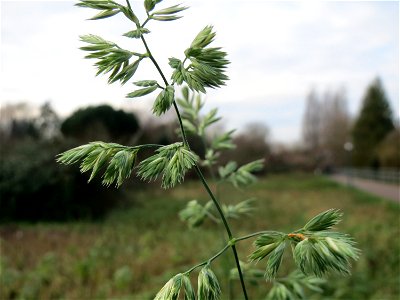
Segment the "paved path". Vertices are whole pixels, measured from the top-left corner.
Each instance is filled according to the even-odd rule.
[[[336,181],[344,184],[348,184],[360,189],[371,193],[372,194],[380,196],[395,202],[400,203],[400,190],[398,185],[385,183],[366,179],[356,178],[353,177],[349,179],[349,177],[345,175],[339,175],[337,174],[330,177]]]

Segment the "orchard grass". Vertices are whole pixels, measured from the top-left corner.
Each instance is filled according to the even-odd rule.
[[[180,272],[169,278],[153,299],[174,300],[183,297],[187,300],[196,300],[190,276],[197,276],[197,300],[219,300],[222,293],[219,280],[212,269],[212,263],[230,249],[235,265],[234,270],[226,264],[224,277],[231,282],[237,278],[240,282],[243,299],[248,300],[246,282],[264,278],[273,285],[266,297],[280,300],[305,299],[305,288],[321,293],[325,281],[311,276],[321,277],[330,271],[347,275],[351,273],[351,262],[358,260],[360,252],[352,236],[339,232],[332,232],[331,227],[338,224],[342,215],[336,208],[320,212],[298,229],[271,235],[271,231],[261,228],[257,231],[243,236],[236,235],[229,224],[230,220],[246,216],[253,210],[251,198],[232,204],[222,202],[220,184],[229,183],[239,190],[256,182],[255,173],[264,168],[264,158],[239,166],[234,162],[229,162],[224,166],[217,164],[222,150],[235,148],[232,139],[232,130],[210,139],[207,133],[208,127],[220,120],[217,107],[205,114],[200,111],[205,104],[200,95],[206,93],[206,88],[218,88],[224,86],[229,78],[225,72],[230,63],[225,52],[214,44],[216,33],[211,25],[207,25],[198,33],[184,52],[185,58],[169,57],[169,65],[173,70],[169,81],[153,54],[145,38],[151,31],[144,26],[155,21],[175,21],[183,16],[179,14],[188,8],[179,4],[162,9],[159,5],[162,0],[144,0],[144,8],[147,17],[142,23],[136,15],[138,7],[132,7],[129,0],[124,4],[109,0],[81,0],[75,5],[97,11],[91,20],[106,19],[121,13],[137,28],[122,35],[132,39],[140,39],[145,52],[133,52],[93,34],[81,35],[81,41],[86,45],[80,48],[88,54],[84,58],[95,60],[97,74],[107,74],[109,85],[118,81],[123,85],[132,79],[143,60],[151,60],[155,73],[162,82],[152,79],[143,79],[134,82],[135,90],[127,94],[126,98],[136,98],[151,94],[161,88],[153,104],[152,113],[159,117],[171,109],[175,111],[181,141],[170,145],[137,145],[129,147],[111,143],[94,142],[71,149],[56,156],[58,162],[67,165],[79,163],[82,173],[91,171],[90,180],[104,172],[102,183],[107,186],[114,184],[118,187],[135,172],[142,180],[152,182],[160,178],[163,189],[172,188],[183,182],[186,175],[192,168],[210,200],[204,206],[192,198],[180,213],[180,218],[192,228],[201,225],[207,218],[223,226],[222,248],[205,260],[193,265],[186,271]],[[235,244],[258,236],[254,244],[254,251],[249,257],[252,262],[265,259],[266,263],[264,275],[259,277],[261,271],[242,261]],[[294,261],[298,270],[282,277],[277,277],[287,247],[291,247]],[[206,153],[203,160],[192,148],[188,138],[189,134],[194,134],[201,138]],[[129,267],[125,266],[114,274],[120,288],[134,277]],[[212,179],[217,180],[213,170],[218,166],[219,186],[212,190],[200,166],[208,166]],[[151,156],[136,164],[137,155],[144,148],[156,148]],[[230,283],[229,290],[230,299],[236,296]],[[183,98],[178,98],[175,93],[179,85]],[[190,252],[183,247],[177,246],[181,252]],[[197,244],[205,242],[198,237]]]
[[[168,280],[212,256],[222,248],[219,237],[221,229],[208,220],[200,227],[188,230],[186,225],[177,218],[177,212],[185,207],[188,200],[201,194],[201,183],[187,180],[175,189],[164,190],[154,187],[139,189],[134,185],[126,189],[126,206],[116,209],[102,222],[77,222],[53,224],[4,224],[0,226],[1,240],[1,250],[0,299],[18,298],[37,299],[61,298],[74,299],[93,298],[152,299]],[[237,192],[227,185],[221,187],[228,200],[227,205],[235,203],[249,194],[256,199],[257,208],[252,214],[251,223],[247,219],[230,222],[237,237],[265,228],[270,228],[282,232],[290,232],[305,225],[312,217],[333,207],[346,212],[341,223],[337,227],[355,238],[362,253],[359,260],[353,263],[351,276],[330,275],[324,276],[327,280],[323,287],[323,294],[306,292],[315,299],[331,298],[340,299],[397,299],[400,293],[398,285],[400,240],[398,218],[399,206],[374,196],[335,183],[324,177],[300,174],[270,176],[263,178],[248,191]],[[229,252],[224,252],[218,260],[213,261],[213,270],[223,291],[229,291],[227,278],[223,264],[228,263],[231,267],[234,262]],[[259,299],[265,297],[267,288],[272,288],[272,283],[263,283],[264,264],[260,261],[261,277],[259,286],[248,282],[250,299]],[[286,251],[277,275],[287,275],[294,267],[294,261],[289,257],[290,251]],[[243,258],[255,250],[250,243],[236,243]],[[231,290],[234,299],[241,299],[241,289],[238,281],[234,281]],[[277,281],[274,286],[275,293],[284,287]],[[221,297],[227,300],[229,292],[224,292]],[[192,285],[196,286],[196,277],[191,277]]]

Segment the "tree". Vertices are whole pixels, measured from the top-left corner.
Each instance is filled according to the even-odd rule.
[[[326,93],[323,103],[321,129],[321,140],[324,156],[323,160],[326,167],[331,166],[343,166],[346,162],[346,154],[344,148],[344,144],[349,141],[351,120],[348,112],[345,91],[342,89],[332,93]]]
[[[359,115],[355,122],[352,133],[354,147],[353,160],[353,165],[360,167],[379,167],[379,160],[375,152],[377,146],[394,127],[391,109],[380,79],[376,78],[367,88],[363,101],[361,110]]]
[[[102,106],[90,107],[80,109],[74,113],[61,124],[61,132],[66,136],[75,138],[81,141],[88,141],[93,139],[98,140],[102,139],[106,141],[110,140],[111,137],[118,142],[127,142],[129,138],[133,136],[139,129],[139,124],[135,115],[131,113],[127,113],[121,110],[114,110],[111,106],[105,105],[100,105]]]
[[[306,106],[303,121],[303,140],[306,151],[309,157],[309,164],[315,168],[324,169],[345,164],[345,154],[342,146],[349,140],[350,117],[347,108],[347,102],[344,90],[342,89],[337,91],[327,91],[322,98],[313,90],[308,95],[306,101]]]
[[[379,159],[380,166],[390,168],[395,168],[400,169],[400,128],[396,128],[386,135],[386,137],[379,144],[376,149],[376,153]]]
[[[45,102],[40,108],[40,115],[35,119],[35,124],[39,131],[40,135],[42,139],[50,139],[54,138],[59,135],[61,122],[59,117],[52,107],[50,102]]]
[[[32,106],[27,103],[21,102],[22,103],[10,104],[6,104],[0,108],[0,143],[11,143],[18,140],[25,139],[35,139],[39,137],[39,132],[36,126],[34,121],[38,114],[37,108]]]
[[[250,161],[258,159],[267,157],[270,153],[270,146],[268,142],[270,134],[269,128],[264,124],[260,122],[252,122],[247,124],[246,125],[242,132],[235,137],[233,141],[236,146],[235,150],[230,152],[226,155],[230,160],[234,160],[240,164],[244,164]]]
[[[306,149],[314,152],[318,152],[321,142],[321,104],[314,89],[308,95],[306,101],[306,105],[305,112],[303,118],[303,138]]]
[[[54,159],[56,154],[74,145],[71,141],[57,138],[59,131],[59,118],[48,103],[43,104],[40,108],[26,103],[7,104],[0,109],[1,118],[0,125],[0,222],[33,221],[57,221],[96,218],[102,217],[116,204],[115,197],[111,197],[111,192],[97,183],[87,185],[87,178],[81,176],[79,171],[71,168],[59,168]]]

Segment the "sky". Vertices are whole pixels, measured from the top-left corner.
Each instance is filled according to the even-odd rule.
[[[272,141],[287,143],[295,143],[301,140],[301,128],[306,96],[312,88],[322,95],[327,92],[345,88],[350,114],[357,115],[366,88],[378,75],[381,79],[395,116],[399,119],[399,1],[284,1],[226,0],[179,1],[165,0],[158,6],[162,8],[180,3],[191,8],[181,13],[183,18],[173,22],[150,22],[147,27],[151,32],[147,37],[149,47],[167,76],[172,73],[167,60],[172,56],[182,58],[185,50],[199,31],[211,23],[218,34],[213,45],[223,47],[231,61],[227,73],[230,79],[223,88],[206,91],[206,109],[218,107],[226,128],[243,128],[247,123],[261,122],[270,127]],[[82,45],[78,36],[91,33],[118,43],[122,47],[138,52],[144,51],[139,41],[121,37],[123,33],[132,30],[132,24],[121,15],[99,21],[87,21],[94,14],[93,10],[74,7],[74,1],[1,1],[0,88],[1,105],[26,101],[35,105],[50,101],[55,110],[62,116],[66,116],[79,107],[107,103],[117,108],[127,108],[138,112],[150,111],[155,96],[132,99],[125,98],[126,94],[134,90],[134,86],[129,83],[123,86],[118,83],[107,85],[107,76],[95,76],[94,61],[83,59],[85,53],[78,49]],[[160,79],[150,61],[141,64],[133,80]],[[145,16],[142,1],[131,1],[135,13],[143,20]]]

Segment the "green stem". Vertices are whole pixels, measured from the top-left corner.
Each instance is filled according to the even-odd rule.
[[[207,153],[208,148],[209,148],[207,144],[207,140],[205,134],[203,134],[202,136],[201,134],[201,139],[204,149],[205,153]],[[208,169],[211,176],[212,180],[214,183],[218,181],[217,180],[215,174],[213,170],[212,165],[208,165]],[[219,198],[218,195],[217,188],[215,192],[217,198]]]
[[[141,26],[143,28],[147,23],[147,22],[151,20],[151,19],[148,15],[148,17],[145,21]]]
[[[203,175],[197,163],[195,166],[195,170],[207,192],[211,198],[215,205],[220,215],[229,238],[229,240],[232,240],[233,236],[224,214],[218,201],[215,197]],[[248,298],[244,281],[236,248],[234,244],[232,245],[228,245],[225,247],[231,247],[233,252],[242,288],[245,300],[248,300]],[[163,80],[166,86],[170,85],[167,80],[157,62],[153,56],[146,42],[145,38],[141,34],[141,39],[151,60],[155,66]],[[175,111],[177,115],[181,131],[184,144],[190,149],[190,146],[187,140],[186,134],[183,125],[182,118],[175,100],[173,104]]]
[[[269,231],[259,231],[261,232],[257,232],[241,237],[237,238],[236,241],[240,241],[251,238],[255,236],[256,236],[267,233]]]
[[[187,139],[186,132],[184,129],[182,120],[181,115],[179,111],[178,107],[175,100],[174,99],[173,104],[174,108],[178,118],[179,123],[182,136],[183,140],[184,143],[187,148],[190,149],[190,146]],[[197,164],[196,165],[197,167]]]
[[[189,273],[196,269],[197,268],[211,262],[217,258],[223,253],[230,247],[232,246],[232,243],[227,243],[219,252],[209,259],[192,267],[192,268],[185,272],[185,273]],[[269,231],[262,231],[254,233],[248,235],[237,238],[232,239],[230,240],[235,242],[234,243],[242,241],[253,237],[259,235],[260,235],[265,233]]]
[[[165,85],[169,85],[168,82],[163,73],[157,62],[153,56],[146,42],[146,41],[142,34],[141,37],[141,39],[144,45],[149,56],[149,57],[157,69],[163,80],[165,84]]]
[[[218,201],[215,197],[207,183],[200,169],[197,164],[195,166],[195,170],[197,174],[202,182],[209,195],[213,201],[219,213],[224,225],[230,241],[231,239],[232,241],[233,236],[221,207]],[[236,246],[233,244],[231,246],[233,253],[241,284],[245,300],[249,299],[248,298],[246,289],[243,276],[240,265],[240,263],[237,252]]]
[[[209,218],[214,222],[217,224],[220,224],[220,220],[211,213],[207,211],[206,213]]]
[[[220,205],[218,201],[215,197],[208,184],[198,165],[196,163],[195,168],[195,170],[201,181],[206,190],[213,201],[219,213],[224,225],[229,238],[229,240],[233,238],[231,231],[224,214]]]
[[[230,246],[228,243],[224,248],[222,248],[219,252],[209,259],[192,267],[192,268],[185,272],[187,274],[191,273],[191,272],[197,268],[205,265],[210,263],[217,258],[227,250]]]
[[[153,148],[158,148],[163,147],[166,145],[154,144],[143,144],[145,145],[141,145],[128,147],[130,149],[136,149]],[[124,148],[126,147],[122,147],[120,148]]]

